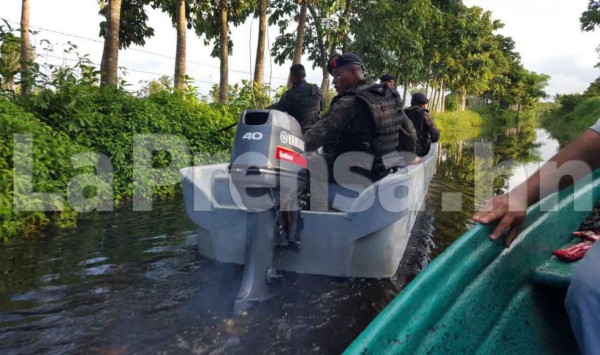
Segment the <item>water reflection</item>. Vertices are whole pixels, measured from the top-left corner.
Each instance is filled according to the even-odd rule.
[[[540,146],[545,146],[549,138],[533,126],[491,129],[444,133],[439,153],[438,171],[433,180],[397,274],[393,280],[370,280],[323,277],[286,273],[284,282],[274,290],[274,297],[239,316],[232,316],[231,310],[242,276],[242,267],[229,264],[219,264],[197,254],[195,228],[184,214],[182,201],[160,203],[152,212],[136,213],[127,209],[107,214],[89,214],[76,229],[50,232],[38,237],[17,238],[0,245],[0,353],[74,353],[258,353],[303,352],[340,353],[422,268],[468,228],[473,210],[473,182],[485,172],[474,157],[474,143],[492,142],[494,163],[509,159],[526,164],[540,158]],[[444,192],[462,193],[462,210],[442,212]],[[509,187],[509,178],[520,166],[516,166],[494,181],[498,192]]]
[[[475,128],[470,131],[462,131],[458,135],[444,134],[440,146],[438,169],[429,188],[425,208],[434,211],[435,218],[433,224],[436,247],[431,254],[432,258],[438,255],[459,236],[472,226],[470,219],[475,209],[475,182],[482,183],[488,181],[493,184],[493,194],[503,193],[525,180],[529,174],[522,174],[525,168],[531,174],[540,166],[538,162],[549,159],[556,151],[558,144],[546,131],[538,128],[534,121],[511,126],[487,124],[480,128]],[[444,195],[449,192],[457,193],[461,195],[460,208],[450,211],[442,208]],[[488,143],[492,145],[492,154],[490,162],[475,156],[475,144]]]

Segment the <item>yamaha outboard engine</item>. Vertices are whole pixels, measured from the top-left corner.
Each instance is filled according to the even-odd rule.
[[[303,227],[299,212],[305,203],[300,196],[307,182],[307,164],[301,127],[293,117],[277,110],[248,110],[243,113],[238,125],[234,143],[230,168],[230,177],[232,197],[238,207],[249,212],[244,274],[240,291],[236,301],[236,312],[247,308],[252,302],[268,298],[268,284],[279,276],[278,271],[272,268],[275,247],[300,247],[299,230]]]

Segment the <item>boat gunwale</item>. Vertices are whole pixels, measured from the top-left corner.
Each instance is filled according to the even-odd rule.
[[[387,327],[398,325],[398,313],[411,313],[401,320],[407,324],[413,322],[410,326],[401,325],[402,330],[397,332],[398,336],[413,344],[409,345],[413,351],[420,348],[424,339],[410,341],[411,332],[406,331],[407,327],[415,333],[436,325],[456,304],[457,299],[437,307],[444,307],[446,311],[437,313],[431,310],[431,302],[416,302],[415,298],[424,288],[443,292],[445,287],[436,276],[454,268],[459,263],[472,259],[472,255],[482,252],[491,252],[496,253],[491,262],[477,270],[476,275],[480,275],[500,257],[508,253],[525,239],[521,236],[528,234],[545,221],[550,216],[560,212],[564,208],[576,204],[579,199],[587,194],[598,195],[600,184],[600,170],[596,170],[593,174],[579,181],[575,185],[547,197],[530,207],[526,216],[525,226],[519,234],[511,249],[504,249],[502,240],[488,241],[487,235],[491,233],[493,226],[476,224],[453,243],[413,280],[408,285],[369,325],[354,341],[346,350],[345,354],[369,353],[369,347],[376,347],[386,340],[388,345],[385,349],[390,352],[399,351],[405,344],[396,338],[396,343],[385,336]],[[557,209],[548,211],[542,210],[542,206],[547,206],[548,202],[558,198]],[[431,314],[429,318],[423,315]],[[422,317],[415,320],[415,317]]]

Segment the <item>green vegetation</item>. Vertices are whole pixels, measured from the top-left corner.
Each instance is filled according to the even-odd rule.
[[[22,161],[27,158],[23,156],[17,158],[13,155],[15,150],[13,138],[13,134],[30,134],[33,139],[33,191],[56,192],[64,193],[70,178],[75,172],[70,161],[70,157],[83,151],[82,147],[72,142],[66,134],[55,130],[12,102],[0,97],[0,139],[3,143],[0,147],[0,238],[6,238],[14,234],[31,232],[36,228],[47,224],[53,220],[59,225],[65,226],[74,224],[76,213],[69,208],[58,214],[48,214],[37,211],[33,212],[19,211],[14,210],[13,202],[14,190],[31,185],[29,180],[21,176],[15,181],[13,171],[15,161]]]
[[[587,96],[575,94],[573,95],[564,95],[559,97],[560,107],[550,111],[543,115],[542,120],[542,126],[549,131],[554,138],[558,140],[561,146],[563,146],[581,134],[586,129],[596,122],[600,117],[600,96]]]
[[[109,158],[114,170],[114,198],[116,203],[130,199],[138,186],[155,177],[150,173],[136,179],[134,175],[133,139],[135,134],[146,134],[159,133],[182,141],[189,148],[191,156],[174,156],[160,151],[152,157],[152,168],[166,167],[173,161],[192,165],[191,155],[195,157],[198,163],[213,162],[226,159],[231,147],[234,130],[222,130],[237,120],[241,106],[251,104],[243,101],[248,95],[236,98],[238,105],[227,106],[208,104],[197,99],[194,93],[178,91],[160,90],[145,97],[137,97],[109,86],[101,87],[61,71],[53,74],[56,79],[51,87],[39,90],[27,98],[11,101],[0,97],[0,116],[2,141],[7,143],[0,146],[0,189],[3,193],[0,197],[1,236],[5,237],[19,233],[27,233],[50,222],[52,215],[62,225],[73,225],[77,213],[67,208],[63,213],[51,214],[40,212],[17,212],[13,206],[13,174],[14,162],[23,160],[14,158],[13,133],[31,133],[34,137],[34,147],[33,192],[53,192],[65,196],[68,182],[76,175],[82,173],[95,174],[92,168],[74,169],[70,158],[75,154],[83,152],[98,152]],[[178,183],[165,186],[156,187],[151,191],[144,191],[144,198],[151,192],[158,198],[172,196],[181,191]]]
[[[600,27],[600,0],[589,0],[587,10],[583,12],[580,18],[581,30],[588,32],[595,31],[596,27]],[[597,48],[598,55],[600,53],[600,44]],[[596,67],[600,67],[600,62],[596,64]]]
[[[477,112],[468,110],[463,112],[450,112],[440,113],[435,115],[436,124],[440,129],[441,131],[454,130],[462,130],[469,129],[482,126],[483,121],[481,115]]]
[[[430,89],[432,112],[444,111],[444,94],[449,90],[457,96],[457,108],[465,111],[468,98],[484,98],[486,102],[521,108],[545,96],[543,89],[549,77],[524,69],[513,39],[494,33],[504,25],[488,11],[476,6],[468,7],[460,0],[404,1],[390,0],[272,0],[229,0],[125,0],[113,1],[101,0],[99,10],[105,20],[100,23],[100,34],[104,39],[104,48],[100,70],[102,84],[115,87],[121,86],[118,76],[118,51],[134,44],[143,46],[147,38],[154,36],[154,29],[149,26],[148,7],[159,9],[168,14],[177,30],[174,79],[174,88],[185,90],[185,81],[189,79],[185,70],[185,28],[191,29],[212,48],[212,55],[221,61],[217,100],[223,104],[229,103],[228,60],[236,45],[229,36],[230,26],[243,25],[252,15],[260,19],[254,81],[257,85],[263,85],[266,22],[279,27],[279,33],[271,50],[276,63],[283,64],[290,59],[296,64],[304,54],[312,66],[321,68],[323,75],[321,86],[322,93],[327,98],[330,86],[326,63],[333,54],[348,51],[359,53],[363,58],[369,76],[376,78],[386,72],[394,75],[397,83],[402,85],[406,94],[410,88],[423,87]],[[22,68],[21,77],[28,77],[28,73]]]
[[[480,114],[474,111],[466,110],[468,111],[460,111],[440,113],[436,114],[435,117],[436,124],[441,132],[441,140],[446,143],[462,141],[475,138],[481,134],[481,127],[483,123],[483,119]]]
[[[481,7],[468,7],[460,0],[403,1],[389,0],[275,0],[271,1],[179,0],[100,0],[98,10],[105,19],[99,26],[105,43],[100,71],[84,55],[71,68],[35,63],[35,50],[29,44],[28,9],[23,11],[22,28],[12,29],[7,22],[0,24],[0,111],[4,143],[0,150],[0,191],[0,234],[4,236],[28,232],[55,219],[61,225],[72,224],[77,213],[67,209],[62,213],[18,212],[13,210],[13,184],[12,177],[15,159],[13,133],[31,133],[34,137],[34,191],[64,194],[72,177],[81,174],[101,174],[92,167],[74,168],[71,159],[73,153],[96,152],[108,157],[113,167],[114,199],[117,203],[131,198],[140,184],[153,179],[152,173],[134,177],[133,139],[135,134],[162,134],[183,141],[191,154],[153,152],[151,166],[158,169],[180,161],[202,163],[226,159],[233,136],[232,126],[243,109],[264,107],[271,102],[263,81],[264,50],[258,45],[254,80],[233,84],[228,81],[228,59],[234,48],[229,26],[243,24],[251,15],[261,18],[257,39],[260,44],[267,16],[269,24],[278,26],[279,32],[271,51],[276,63],[299,62],[303,54],[313,66],[323,70],[322,93],[331,99],[327,59],[335,53],[354,51],[363,56],[368,77],[375,78],[390,72],[404,88],[404,100],[411,88],[427,92],[444,142],[459,142],[482,135],[490,137],[500,132],[518,132],[505,140],[509,157],[521,157],[516,143],[530,140],[537,117],[531,110],[545,94],[544,89],[549,77],[524,69],[512,39],[495,33],[504,25]],[[169,15],[177,31],[174,76],[151,82],[136,96],[122,90],[127,84],[118,75],[118,49],[143,44],[155,32],[149,25],[148,6],[160,9]],[[212,47],[212,54],[220,59],[220,80],[209,95],[213,104],[196,93],[185,70],[186,27]],[[548,125],[586,127],[600,115],[597,109],[598,81],[581,97],[560,97],[560,109],[545,104]],[[583,30],[592,31],[598,24],[598,1],[589,0],[589,5],[581,20]],[[177,185],[167,185],[143,192],[160,198],[175,195],[179,189]],[[88,191],[87,196],[102,193],[97,185],[95,191]],[[461,143],[456,156],[463,156]],[[72,44],[68,52],[77,50]]]

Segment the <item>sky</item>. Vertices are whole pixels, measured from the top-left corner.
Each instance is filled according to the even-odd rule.
[[[500,19],[506,26],[497,32],[503,35],[512,37],[516,44],[516,51],[520,53],[523,65],[529,70],[550,75],[551,79],[546,91],[551,97],[558,93],[565,94],[583,92],[600,74],[600,69],[593,67],[600,60],[595,50],[600,43],[600,28],[593,32],[581,32],[579,19],[581,15],[587,8],[588,0],[463,0],[467,6],[478,6],[491,11],[494,19]]]
[[[463,0],[467,6],[479,6],[492,12],[493,18],[501,20],[506,26],[498,32],[513,38],[525,68],[552,76],[546,91],[550,95],[583,92],[600,74],[600,70],[593,67],[599,60],[595,49],[600,43],[600,29],[595,32],[582,33],[579,28],[579,17],[587,7],[588,0]],[[49,40],[54,46],[54,53],[47,53],[37,49],[38,61],[51,63],[72,65],[76,55],[62,53],[68,42],[75,43],[80,54],[88,54],[91,61],[99,66],[103,47],[102,40],[98,35],[101,18],[98,14],[98,0],[30,0],[30,25],[37,33],[31,38],[39,48],[42,40]],[[143,82],[152,80],[164,75],[173,77],[176,33],[168,16],[157,10],[149,10],[149,25],[155,29],[154,37],[147,39],[144,47],[135,46],[119,52],[119,66],[127,68],[126,80],[130,85],[129,90],[134,91],[143,86]],[[229,61],[229,84],[234,84],[243,79],[251,79],[254,66],[258,19],[249,19],[245,24],[232,30],[233,54]],[[219,60],[210,56],[211,47],[206,45],[192,31],[187,32],[187,70],[202,94],[207,95],[211,86],[219,81]],[[265,81],[275,88],[285,84],[290,62],[283,66],[276,65],[267,53],[265,71]],[[1,0],[0,17],[8,21],[11,26],[18,29],[21,10],[21,0]],[[320,83],[322,76],[320,68],[312,69],[305,59],[308,82]],[[269,27],[268,40],[271,44],[279,32],[276,27]]]

